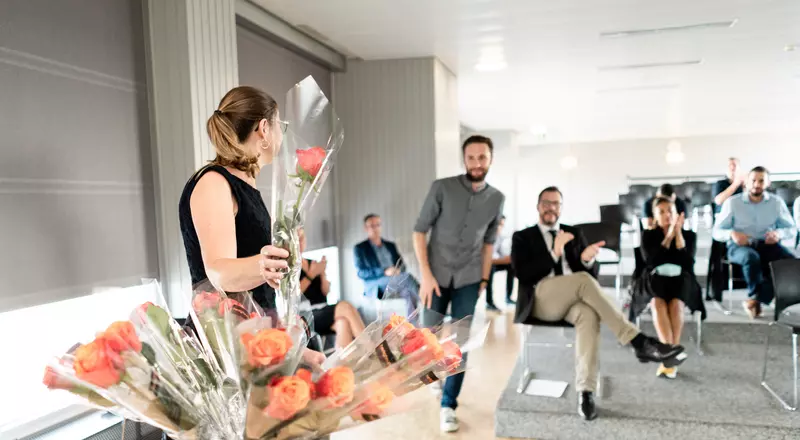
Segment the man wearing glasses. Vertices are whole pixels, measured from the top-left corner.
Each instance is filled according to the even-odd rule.
[[[371,213],[364,217],[364,226],[368,239],[354,246],[354,254],[358,277],[364,281],[365,288],[364,295],[371,298],[381,299],[391,278],[405,271],[405,266],[394,242],[383,239],[381,231],[381,216]]]
[[[595,258],[600,248],[604,245],[602,241],[589,245],[579,229],[559,223],[562,204],[562,194],[557,187],[547,187],[539,195],[538,202],[539,224],[515,233],[512,239],[511,262],[519,281],[519,285],[515,323],[528,323],[533,319],[550,322],[567,321],[575,326],[576,340],[576,388],[578,392],[578,413],[587,421],[597,417],[593,396],[597,383],[600,323],[605,323],[623,345],[630,344],[640,362],[662,362],[669,368],[679,365],[686,357],[682,347],[663,344],[656,339],[643,334],[621,314],[604,293],[595,279],[597,268]]]

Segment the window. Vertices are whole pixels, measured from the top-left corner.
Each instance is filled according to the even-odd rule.
[[[327,296],[328,304],[335,305],[341,298],[340,270],[339,263],[339,254],[338,247],[333,246],[305,252],[303,258],[319,261],[323,256],[327,258],[327,263],[326,272],[327,278],[331,285],[330,291]]]
[[[17,438],[41,429],[43,425],[33,426],[35,420],[45,420],[52,423],[58,413],[75,413],[75,405],[81,403],[80,399],[65,391],[49,391],[42,384],[44,368],[53,356],[61,354],[78,342],[87,342],[113,321],[128,319],[132,310],[141,303],[156,300],[158,293],[156,285],[152,283],[133,287],[96,289],[98,293],[77,298],[6,312],[0,314],[0,352],[5,360],[0,363],[0,375],[3,379],[3,391],[0,396],[0,437],[4,438],[13,431],[11,438]]]

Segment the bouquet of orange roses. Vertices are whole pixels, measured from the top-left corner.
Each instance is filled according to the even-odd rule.
[[[287,92],[284,116],[288,124],[281,149],[273,163],[272,178],[272,198],[275,217],[272,229],[273,244],[290,252],[288,273],[281,281],[280,287],[277,291],[277,303],[281,319],[290,320],[297,318],[301,292],[299,285],[301,266],[299,244],[299,229],[303,226],[306,216],[316,200],[333,166],[334,158],[344,139],[344,132],[332,105],[310,75]]]
[[[221,379],[222,375],[194,338],[187,334],[170,316],[166,308],[150,303],[146,303],[133,311],[129,320],[115,322],[88,343],[80,344],[52,361],[45,370],[44,382],[50,389],[63,389],[85,398],[94,405],[116,413],[125,418],[148,423],[161,429],[176,439],[197,439],[215,435],[225,438],[234,438],[241,429],[241,417],[229,411],[230,395],[226,395]]]

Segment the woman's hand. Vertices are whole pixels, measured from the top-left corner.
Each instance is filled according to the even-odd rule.
[[[323,256],[320,262],[312,261],[309,262],[309,266],[308,275],[312,280],[316,278],[325,272],[327,265],[327,260],[325,256]]]
[[[290,256],[287,250],[270,245],[261,248],[260,269],[262,277],[271,288],[278,288],[281,280],[284,276],[285,271],[288,269],[288,262],[285,260]]]
[[[321,368],[322,363],[326,360],[326,356],[323,353],[311,350],[312,349],[305,348],[302,354],[302,359],[304,363],[312,367],[313,369],[317,369]]]

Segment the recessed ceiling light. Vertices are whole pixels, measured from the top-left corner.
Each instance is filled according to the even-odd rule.
[[[792,52],[797,50],[800,49],[800,45],[796,44],[789,44],[784,47],[784,51],[788,52]]]
[[[575,156],[571,155],[566,155],[568,156],[563,157],[561,161],[561,165],[563,169],[568,170],[576,168],[578,164],[577,158]]]
[[[529,128],[529,132],[534,135],[539,136],[545,136],[547,133],[547,127],[543,125],[533,125]]]
[[[703,61],[701,58],[696,60],[691,60],[672,62],[648,63],[636,64],[604,66],[598,67],[598,71],[608,71],[627,70],[644,69],[666,67],[675,67],[697,65],[701,64]]]
[[[500,35],[494,35],[492,36],[485,36],[478,39],[478,43],[481,44],[496,44],[504,42],[504,37]]]
[[[483,61],[475,65],[475,70],[484,72],[499,71],[503,70],[507,68],[507,63],[502,60],[497,61],[489,61],[491,62]]]
[[[481,33],[485,33],[503,31],[504,27],[500,25],[486,25],[476,29],[477,32]]]
[[[617,31],[603,32],[600,33],[600,38],[615,38],[641,36],[656,34],[696,30],[716,28],[728,28],[732,27],[737,23],[738,19],[725,21],[701,23],[697,24],[678,26],[665,27],[648,29],[641,29]]]
[[[680,88],[680,84],[658,84],[656,85],[644,85],[640,86],[620,87],[607,88],[603,89],[598,89],[596,93],[602,94],[607,93],[627,92],[646,91],[671,90]]]

